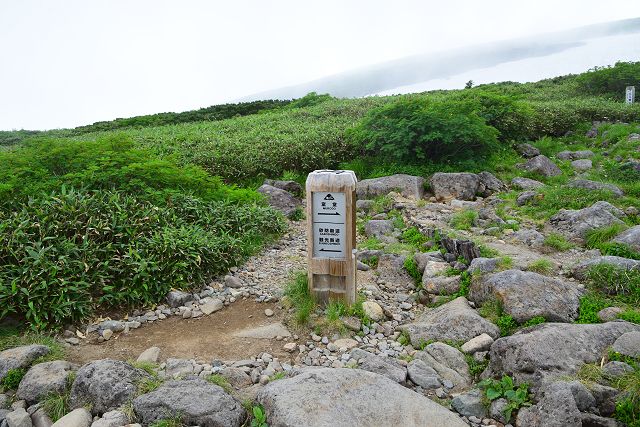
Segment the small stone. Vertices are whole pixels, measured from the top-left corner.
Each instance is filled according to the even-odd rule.
[[[5,419],[6,424],[10,427],[31,427],[32,423],[31,419],[27,411],[23,408],[19,408],[15,410],[6,414]]]
[[[264,385],[268,384],[270,380],[269,376],[265,375],[261,375],[259,379],[259,383],[262,385]]]
[[[147,349],[141,353],[137,359],[137,362],[142,362],[157,363],[160,355],[160,348],[155,346]]]
[[[113,331],[110,329],[106,329],[102,331],[102,336],[107,342],[113,335]]]
[[[200,308],[202,312],[206,315],[209,315],[220,310],[224,308],[224,304],[221,300],[216,298],[211,301],[201,305]]]
[[[189,308],[187,308],[183,313],[182,315],[183,319],[188,319],[192,317],[193,313],[191,309]]]
[[[485,333],[473,338],[465,343],[461,346],[461,350],[465,353],[469,354],[473,354],[480,351],[488,350],[493,342],[494,341],[492,337]]]
[[[362,303],[362,307],[364,312],[371,320],[375,321],[379,321],[384,319],[384,313],[382,309],[379,304],[373,301],[366,301]]]
[[[52,427],[89,427],[92,423],[92,417],[90,412],[85,408],[79,408],[72,411],[64,416],[54,423]]]
[[[284,345],[283,348],[285,351],[291,353],[295,351],[297,347],[297,345],[295,342],[291,342]]]
[[[241,288],[242,286],[242,282],[237,277],[229,275],[228,275],[224,277],[224,281],[225,285],[226,286],[230,288]]]
[[[74,337],[69,337],[71,338],[66,338],[64,341],[69,344],[72,345],[79,345],[80,341],[78,338]]]
[[[270,309],[265,309],[264,314],[268,317],[272,317],[274,315],[274,311]]]

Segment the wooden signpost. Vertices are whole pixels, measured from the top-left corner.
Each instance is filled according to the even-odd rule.
[[[306,183],[307,220],[308,278],[310,292],[321,303],[337,300],[349,305],[355,303],[356,289],[356,261],[355,254],[356,242],[355,209],[357,179],[353,171],[317,170],[308,175]]]

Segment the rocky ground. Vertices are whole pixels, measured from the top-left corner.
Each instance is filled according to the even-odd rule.
[[[26,373],[15,389],[0,395],[0,425],[11,427],[46,426],[94,426],[151,425],[166,420],[191,426],[239,426],[245,424],[254,406],[261,405],[270,426],[361,426],[369,425],[436,426],[615,426],[619,423],[611,417],[621,396],[614,379],[634,370],[632,364],[640,355],[640,325],[618,320],[615,306],[598,313],[602,324],[577,324],[581,297],[586,292],[585,271],[594,264],[609,263],[628,270],[640,270],[640,261],[606,255],[579,247],[551,254],[544,237],[556,232],[578,243],[589,230],[621,222],[626,215],[637,215],[636,205],[620,210],[603,200],[582,210],[561,210],[542,226],[525,218],[518,221],[499,216],[500,194],[509,188],[521,189],[517,204],[533,200],[543,183],[524,177],[505,184],[489,173],[435,174],[428,183],[431,193],[425,193],[424,178],[401,175],[361,181],[358,186],[359,247],[358,256],[358,287],[364,316],[343,316],[339,328],[321,328],[325,314],[321,308],[312,314],[310,327],[294,323],[295,310],[282,295],[293,272],[306,270],[305,221],[293,221],[287,236],[241,266],[195,293],[172,291],[163,305],[67,329],[60,339],[67,348],[67,361],[45,361],[51,348],[37,344],[0,352],[0,380],[19,368]],[[277,208],[290,215],[303,205],[294,182],[271,181],[260,188]],[[563,173],[552,160],[535,152],[535,147],[522,146],[523,169],[547,177]],[[490,397],[483,379],[506,377],[515,382],[511,392]],[[64,396],[68,410],[54,425],[49,417],[52,396]],[[451,226],[457,213],[471,210],[477,213],[467,231]],[[558,154],[575,162],[576,171],[586,168],[590,153],[576,151]],[[615,237],[632,247],[640,248],[638,225]],[[604,374],[586,384],[579,375],[585,366],[599,366]],[[527,398],[515,405],[518,385],[528,383]],[[531,267],[543,258],[552,261],[542,273]],[[575,180],[572,185],[597,188],[598,182]],[[415,228],[422,238],[410,242],[405,231]],[[508,317],[514,329],[507,334],[500,320]],[[498,306],[493,318],[487,307]]]

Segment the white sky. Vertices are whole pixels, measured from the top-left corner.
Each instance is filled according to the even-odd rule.
[[[435,51],[640,16],[640,1],[634,0],[553,0],[522,1],[506,0],[451,0],[443,1],[375,0],[208,1],[186,0],[0,0],[0,129],[41,129],[69,127],[122,117],[166,111],[181,111],[226,102],[253,93],[299,83],[358,67],[418,53]]]

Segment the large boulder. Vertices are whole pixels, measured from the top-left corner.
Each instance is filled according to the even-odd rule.
[[[424,185],[425,181],[423,177],[401,174],[394,175],[376,178],[362,180],[357,183],[357,198],[364,198],[385,195],[393,191],[396,191],[409,198],[420,199],[424,196]]]
[[[593,164],[591,160],[589,159],[582,159],[578,160],[575,160],[571,162],[571,166],[577,171],[579,172],[583,172],[589,170],[593,168]]]
[[[472,308],[464,297],[459,297],[454,300],[433,309],[429,309],[413,323],[401,325],[399,329],[408,331],[411,341],[414,345],[432,340],[450,341],[467,341],[485,332],[495,339],[500,335],[498,327],[482,317]]]
[[[395,237],[393,237],[394,231],[393,220],[369,220],[365,225],[364,229],[365,235],[370,237],[374,237],[382,241],[388,242],[395,241]]]
[[[33,404],[42,400],[50,393],[63,393],[67,385],[67,381],[69,374],[73,372],[76,367],[67,361],[58,360],[58,361],[47,362],[38,364],[31,368],[25,375],[21,381],[17,391],[17,397],[25,401],[29,404]]]
[[[624,223],[620,218],[625,216],[624,212],[607,202],[603,201],[598,201],[589,207],[578,210],[568,210],[562,209],[556,214],[550,218],[549,222],[552,228],[571,239],[581,241],[585,239],[588,232],[595,229],[617,224],[623,225]]]
[[[478,305],[488,300],[496,299],[501,302],[504,312],[520,323],[524,322],[534,317],[541,316],[550,321],[570,322],[576,319],[578,315],[579,299],[582,293],[575,284],[546,276],[533,272],[527,272],[514,269],[492,274],[479,280],[473,280],[468,297]]]
[[[535,390],[543,383],[562,376],[575,375],[583,364],[599,362],[610,346],[625,332],[640,331],[640,326],[624,321],[615,321],[602,324],[585,324],[545,323],[518,331],[513,335],[497,339],[492,345],[490,351],[490,363],[482,377],[497,377],[504,374],[513,376],[517,382],[529,382]]]
[[[144,425],[149,425],[161,420],[179,415],[184,425],[196,425],[204,427],[220,427],[224,426],[235,427],[243,425],[247,415],[241,403],[228,394],[220,387],[202,379],[192,378],[191,379],[166,382],[156,390],[133,399],[133,407],[136,414],[141,420]],[[270,421],[270,425],[275,425]]]
[[[559,167],[547,157],[543,155],[539,155],[528,160],[522,167],[523,170],[534,173],[547,177],[557,176],[563,174]]]
[[[584,159],[588,159],[593,158],[594,154],[591,150],[581,150],[579,151],[564,151],[557,153],[555,157],[558,159],[568,161]]]
[[[53,424],[51,427],[90,427],[92,423],[92,417],[90,411],[83,407],[81,408],[77,408],[65,415]]]
[[[516,177],[512,179],[511,184],[514,188],[518,189],[527,190],[534,190],[545,186],[545,184],[539,181],[527,178],[521,177]]]
[[[500,192],[506,190],[506,185],[491,173],[486,171],[483,171],[478,174],[480,181],[480,185],[478,191],[482,196],[487,197],[494,193]]]
[[[628,245],[633,251],[640,252],[640,225],[637,225],[624,231],[618,235],[612,240],[613,242]]]
[[[8,372],[13,369],[19,369],[26,368],[32,364],[37,359],[49,353],[50,351],[49,347],[42,345],[37,345],[30,345],[12,348],[0,352],[0,383]]]
[[[618,269],[630,271],[631,270],[636,270],[640,271],[640,261],[616,256],[599,256],[582,262],[572,268],[572,274],[576,279],[583,280],[587,278],[587,275],[591,267],[599,265],[609,265]]]
[[[569,187],[577,188],[592,191],[608,191],[612,192],[615,196],[623,196],[623,191],[618,187],[612,184],[604,183],[601,182],[583,179],[575,179],[567,183]]]
[[[469,388],[472,384],[472,380],[465,357],[459,350],[447,344],[440,342],[436,342],[428,345],[421,351],[414,353],[414,360],[420,360],[435,371],[442,380],[447,380],[451,382],[453,391],[458,392]]]
[[[265,409],[269,425],[275,427],[294,427],[303,426],[326,427],[340,426],[361,427],[378,426],[463,427],[467,425],[457,415],[427,398],[383,376],[358,369],[342,369],[321,368],[306,370],[297,376],[269,383],[266,387],[257,394],[257,400]]]
[[[612,350],[625,356],[628,356],[634,358],[640,358],[640,331],[636,331],[634,332],[628,332],[620,336],[614,343],[612,347]]]
[[[264,184],[272,186],[286,191],[297,196],[301,196],[303,192],[302,186],[298,182],[289,180],[277,180],[265,179]]]
[[[287,191],[281,189],[264,183],[257,191],[266,196],[267,202],[273,208],[282,212],[285,216],[289,216],[302,206],[301,200],[297,198],[292,194]]]
[[[76,378],[72,386],[70,396],[70,407],[75,408],[90,405],[94,414],[99,415],[119,407],[135,397],[137,390],[137,384],[142,380],[152,378],[149,374],[142,369],[138,369],[125,362],[108,359],[104,359],[91,362],[84,365],[77,371]]]
[[[541,154],[539,149],[527,143],[523,143],[516,145],[515,150],[523,157],[528,158],[532,158],[537,156]]]
[[[430,185],[437,200],[441,201],[445,201],[453,199],[464,200],[474,200],[476,195],[480,189],[480,177],[472,173],[435,173],[430,179]]]

